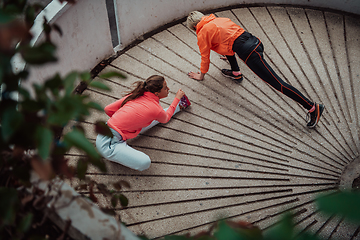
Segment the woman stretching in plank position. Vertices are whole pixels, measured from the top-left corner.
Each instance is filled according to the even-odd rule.
[[[207,17],[200,12],[194,11],[187,16],[187,25],[191,30],[196,31],[199,49],[201,54],[201,63],[200,72],[188,72],[189,77],[198,80],[203,80],[209,68],[210,60],[210,50],[226,56],[231,66],[231,70],[227,69],[222,69],[222,74],[226,77],[234,79],[240,82],[243,78],[235,56],[235,52],[239,56],[250,69],[259,77],[274,88],[303,106],[308,112],[307,127],[314,128],[317,124],[325,108],[323,104],[314,103],[305,97],[299,90],[282,80],[273,70],[268,64],[263,57],[264,46],[258,38],[247,32],[242,28],[227,18],[220,18],[216,17],[212,14]]]

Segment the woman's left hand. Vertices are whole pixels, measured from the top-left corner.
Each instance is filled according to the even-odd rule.
[[[204,79],[204,76],[205,74],[198,72],[196,73],[191,71],[191,72],[188,73],[188,76],[193,79],[200,81]]]

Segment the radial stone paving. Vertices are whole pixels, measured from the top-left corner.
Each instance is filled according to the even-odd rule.
[[[128,76],[126,80],[96,78],[112,88],[112,92],[100,92],[90,88],[84,92],[105,106],[120,98],[133,82],[143,80],[154,74],[165,76],[170,88],[170,96],[160,101],[163,107],[168,107],[179,87],[184,90],[192,103],[191,107],[179,113],[168,124],[161,124],[134,139],[128,141],[129,145],[149,155],[152,160],[150,168],[142,172],[132,170],[118,164],[107,162],[109,172],[104,175],[94,169],[88,176],[100,182],[110,184],[119,180],[127,180],[132,187],[123,192],[129,199],[129,206],[125,209],[118,209],[117,213],[133,233],[157,238],[170,234],[196,233],[209,228],[218,218],[228,218],[235,221],[242,220],[253,223],[266,230],[277,222],[285,210],[290,209],[295,213],[298,231],[308,230],[326,238],[340,239],[360,239],[359,226],[348,223],[340,217],[323,215],[317,211],[313,200],[320,193],[330,193],[339,188],[340,179],[347,165],[359,157],[360,142],[359,137],[360,76],[360,29],[359,18],[320,10],[278,6],[241,8],[224,11],[213,11],[216,16],[229,18],[262,40],[267,61],[282,78],[294,86],[310,99],[325,105],[326,109],[317,127],[312,130],[305,127],[306,111],[299,105],[267,85],[239,61],[244,80],[239,84],[222,76],[220,70],[230,66],[212,51],[210,69],[204,81],[196,81],[187,77],[188,71],[198,71],[200,57],[195,33],[189,30],[183,23],[172,26],[150,37],[121,54],[106,67],[103,71],[120,70]],[[93,124],[97,119],[107,120],[106,114],[95,112],[83,125],[89,130],[88,138],[94,142]],[[106,202],[99,192],[100,205]],[[72,152],[71,157],[76,158],[80,153]]]

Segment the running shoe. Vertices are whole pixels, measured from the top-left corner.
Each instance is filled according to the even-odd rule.
[[[231,70],[226,69],[222,69],[221,71],[224,76],[238,81],[242,81],[243,77],[243,75],[241,74],[237,75],[237,76],[233,74],[233,71]]]
[[[184,109],[190,106],[191,104],[191,103],[186,95],[184,95],[180,100],[180,101],[179,105],[181,109]]]
[[[307,126],[310,128],[314,128],[317,124],[325,108],[325,106],[324,105],[315,103],[315,109],[312,113],[308,112],[306,120],[307,122]]]

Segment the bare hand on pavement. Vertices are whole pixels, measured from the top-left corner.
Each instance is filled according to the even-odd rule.
[[[183,90],[179,89],[178,92],[177,92],[175,97],[179,99],[181,99],[185,94]]]
[[[201,73],[199,72],[196,73],[191,71],[191,72],[188,73],[188,75],[191,79],[192,78],[196,80],[200,80],[199,81],[203,80],[203,77]]]

